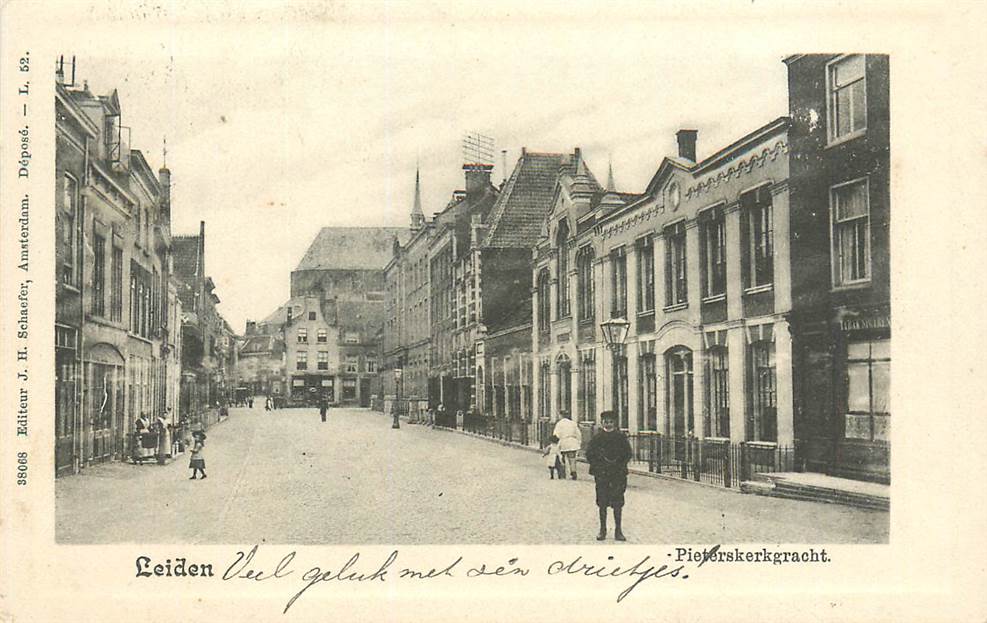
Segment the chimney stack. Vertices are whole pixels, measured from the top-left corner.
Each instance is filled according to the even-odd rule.
[[[465,171],[466,191],[468,196],[483,192],[486,187],[490,185],[490,178],[493,168],[493,164],[463,164],[463,170]]]
[[[678,149],[679,157],[688,160],[692,162],[696,162],[696,156],[697,130],[681,129],[676,134],[678,145]]]

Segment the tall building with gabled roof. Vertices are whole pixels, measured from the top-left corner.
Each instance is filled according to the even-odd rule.
[[[480,251],[483,289],[482,332],[477,341],[476,410],[501,420],[513,439],[534,439],[533,364],[531,359],[532,339],[532,312],[531,277],[534,259],[533,251],[545,234],[546,223],[561,192],[581,194],[589,198],[604,196],[602,188],[586,165],[580,149],[576,148],[572,153],[534,153],[524,150],[495,207],[489,231],[483,241]]]
[[[393,255],[394,245],[406,242],[410,235],[409,227],[325,227],[320,230],[291,275],[291,297],[315,300],[318,309],[305,308],[304,313],[312,311],[332,329],[337,343],[340,374],[334,376],[330,392],[336,402],[369,406],[372,393],[380,391],[376,381],[379,362],[378,336],[386,314],[384,270]],[[297,341],[286,338],[288,353],[287,369],[305,373],[298,358],[303,351],[314,358],[321,356],[319,350],[299,349]],[[295,399],[298,389],[311,387],[309,380],[292,378],[288,391]],[[318,314],[319,310],[332,308],[332,314]],[[298,323],[297,314],[287,324]]]
[[[578,159],[577,154],[537,153],[523,150],[510,176],[499,189],[489,184],[490,165],[465,165],[468,186],[464,195],[455,195],[450,207],[438,216],[430,253],[431,329],[430,402],[444,405],[447,413],[482,411],[483,401],[476,390],[483,385],[484,340],[488,334],[514,327],[530,315],[530,292],[531,250],[540,235],[542,221],[550,208],[555,185],[560,172],[570,169]],[[451,210],[457,215],[446,223],[440,222]]]

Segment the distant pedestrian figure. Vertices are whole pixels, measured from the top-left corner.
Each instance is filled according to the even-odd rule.
[[[434,428],[435,424],[435,411],[430,406],[426,412],[426,424],[430,427]]]
[[[247,400],[247,404],[248,408],[252,409],[253,407],[254,399],[253,397],[249,397]]]
[[[132,459],[134,463],[142,465],[145,458],[147,458],[147,451],[144,446],[144,440],[149,431],[149,422],[143,413],[135,419],[134,427],[134,435],[133,454]]]
[[[327,414],[329,406],[328,405],[328,400],[324,395],[320,401],[319,410],[322,422],[326,422],[327,418]]]
[[[271,411],[272,409],[272,398],[268,395],[265,399],[265,411]]]
[[[576,457],[577,453],[581,447],[581,433],[577,424],[571,420],[567,412],[562,412],[561,417],[556,424],[553,431],[553,435],[559,439],[559,446],[564,465],[573,480],[577,479],[576,464]]]
[[[543,452],[545,459],[545,463],[549,470],[551,479],[555,479],[557,473],[560,481],[565,479],[564,470],[562,463],[561,454],[559,450],[559,438],[553,435],[549,439],[550,442]]]
[[[603,430],[592,438],[587,448],[586,457],[590,464],[590,474],[596,478],[596,502],[598,507],[600,528],[597,540],[605,540],[607,531],[607,508],[612,507],[615,525],[614,539],[618,541],[626,541],[621,525],[628,471],[627,465],[632,455],[632,451],[626,435],[616,427],[616,417],[613,411],[606,411],[601,414]]]
[[[206,434],[202,431],[193,431],[194,442],[191,453],[189,466],[192,470],[192,475],[190,479],[197,479],[197,473],[201,472],[203,480],[207,477],[205,471],[205,462],[203,450],[206,438]]]
[[[170,408],[164,415],[159,415],[155,422],[155,427],[157,435],[157,460],[158,464],[165,464],[167,458],[171,455],[172,438],[167,419],[170,419]]]

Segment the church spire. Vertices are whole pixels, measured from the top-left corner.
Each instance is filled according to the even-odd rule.
[[[615,185],[613,173],[612,162],[612,154],[609,159],[608,168],[608,174],[606,190],[610,192],[615,192]]]
[[[417,230],[424,226],[425,222],[425,218],[423,212],[421,203],[420,180],[420,166],[416,165],[416,170],[415,191],[413,207],[411,214],[411,230]]]

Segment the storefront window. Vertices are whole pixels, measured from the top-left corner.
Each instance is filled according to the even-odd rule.
[[[872,341],[850,342],[847,349],[847,412],[845,420],[845,438],[850,439],[858,439],[872,441],[888,441],[890,409],[889,405],[890,383],[890,339]]]

